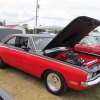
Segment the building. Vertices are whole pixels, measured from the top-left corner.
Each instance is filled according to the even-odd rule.
[[[5,27],[6,27],[14,29],[21,30],[23,33],[24,35],[26,32],[24,27],[19,25],[20,24],[15,24],[17,25],[5,25]]]

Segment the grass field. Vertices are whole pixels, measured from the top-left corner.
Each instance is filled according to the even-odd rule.
[[[6,69],[0,69],[0,85],[2,86],[11,94],[18,100],[100,100],[100,84],[97,85],[87,90],[83,91],[77,91],[69,89],[62,95],[58,96],[56,96],[52,94],[47,91],[44,85],[43,80],[37,78],[21,71],[11,67],[10,67]]]

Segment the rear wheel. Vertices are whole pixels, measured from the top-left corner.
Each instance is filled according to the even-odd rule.
[[[7,66],[4,62],[0,56],[0,69],[6,68]]]
[[[66,82],[65,81],[62,75],[58,72],[51,70],[50,70],[46,72],[44,76],[44,82],[46,87],[48,91],[55,95],[59,95],[65,92],[67,88]]]

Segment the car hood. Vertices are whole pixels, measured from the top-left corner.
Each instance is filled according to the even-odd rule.
[[[85,16],[81,16],[76,18],[68,24],[59,34],[54,37],[51,41],[43,50],[44,52],[44,50],[53,48],[58,47],[65,46],[74,47],[75,45],[76,44],[83,38],[87,35],[93,30],[100,25],[100,21],[96,20],[96,19]]]

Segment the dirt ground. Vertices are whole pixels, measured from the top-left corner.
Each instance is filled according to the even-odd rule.
[[[69,89],[63,94],[59,96],[56,96],[48,92],[44,85],[43,80],[37,78],[26,73],[11,67],[4,69],[0,69],[0,85],[4,87],[7,91],[15,97],[15,99],[20,100],[100,100],[100,84],[97,85],[87,90],[83,91],[77,91]]]

